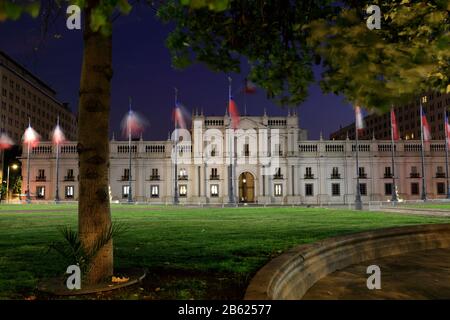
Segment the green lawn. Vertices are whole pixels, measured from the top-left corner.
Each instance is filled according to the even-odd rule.
[[[303,208],[187,208],[112,205],[113,220],[128,226],[128,232],[115,239],[115,264],[117,268],[144,267],[149,269],[149,277],[143,285],[126,291],[115,297],[131,299],[138,298],[164,299],[171,298],[241,298],[251,276],[269,260],[290,247],[332,236],[385,227],[414,224],[450,222],[448,218],[412,216],[371,212],[354,212],[346,210]],[[33,289],[39,279],[63,274],[67,267],[56,253],[45,253],[48,244],[61,238],[57,230],[57,226],[68,225],[76,227],[77,222],[76,205],[32,205],[26,206],[0,205],[0,299],[21,299],[35,293]]]

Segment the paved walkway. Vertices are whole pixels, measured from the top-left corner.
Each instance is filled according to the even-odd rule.
[[[389,257],[366,262],[362,264],[354,265],[333,273],[316,283],[306,294],[303,299],[397,299],[450,299],[450,248],[446,249],[437,249],[425,251],[420,251],[403,255]],[[376,264],[381,268],[381,290],[369,290],[366,285],[367,278],[371,275],[366,274],[367,266]]]
[[[416,215],[433,216],[446,217],[450,217],[450,210],[446,209],[442,209],[420,208],[398,207],[391,208],[393,207],[383,207],[378,210],[384,212],[389,212],[403,214]]]

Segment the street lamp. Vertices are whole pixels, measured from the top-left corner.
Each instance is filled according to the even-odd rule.
[[[9,187],[10,173],[10,169],[15,170],[16,170],[20,167],[16,164],[11,164],[13,165],[8,165],[6,187],[6,199],[8,204],[9,202]]]

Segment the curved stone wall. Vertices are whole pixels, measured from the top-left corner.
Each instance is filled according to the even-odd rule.
[[[261,269],[257,273],[250,283],[245,295],[245,300],[260,300],[301,299],[308,289],[312,287],[318,280],[339,269],[366,261],[388,256],[402,254],[414,251],[450,247],[450,224],[428,224],[423,225],[389,228],[330,238],[310,244],[298,246],[272,260]]]

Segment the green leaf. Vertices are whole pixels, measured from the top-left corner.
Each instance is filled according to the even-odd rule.
[[[6,1],[4,5],[5,13],[6,17],[11,19],[14,20],[15,20],[19,19],[22,13],[23,8],[20,6],[16,4],[9,1]]]
[[[104,26],[105,26],[108,20],[108,16],[106,16],[102,9],[98,7],[91,11],[91,19],[90,26],[93,31],[97,31]]]
[[[30,4],[26,7],[26,11],[31,15],[31,17],[35,18],[39,15],[40,9],[40,4],[39,2],[35,2]]]
[[[128,0],[121,0],[117,3],[119,4],[120,11],[124,14],[128,15],[131,11],[132,10],[132,6],[128,3]]]

